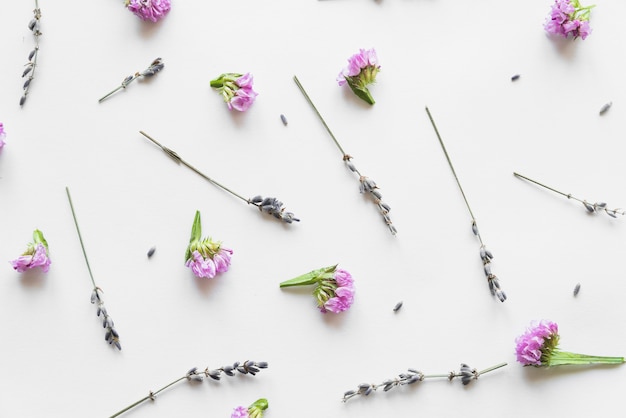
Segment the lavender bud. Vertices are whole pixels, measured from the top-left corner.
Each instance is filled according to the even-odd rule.
[[[32,64],[29,64],[27,68],[23,71],[22,77],[26,76],[27,74],[31,72],[33,68]]]
[[[34,56],[37,50],[38,49],[34,49],[29,53],[28,58],[29,62]]]
[[[478,229],[475,221],[473,221],[472,224],[472,230],[474,234],[475,235],[479,235]]]
[[[586,209],[591,213],[595,212],[595,210],[594,206],[593,206],[586,201],[584,201],[582,202]]]

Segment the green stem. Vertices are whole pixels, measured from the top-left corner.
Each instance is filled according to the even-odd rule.
[[[165,386],[155,392],[152,392],[147,396],[139,400],[123,409],[112,415],[108,418],[113,418],[117,417],[133,408],[146,401],[150,399],[154,399],[157,394],[184,379],[189,377],[186,375],[180,378],[179,378]]]
[[[321,268],[280,283],[280,288],[287,287],[307,285],[311,285],[316,283],[323,279],[333,277],[337,265]]]
[[[556,351],[555,349],[552,353],[548,362],[548,366],[573,365],[596,364],[621,364],[625,362],[623,357],[597,356],[568,352]]]
[[[84,257],[88,270],[94,290],[98,289],[95,282],[86,252],[83,241],[75,213],[69,189],[70,188],[66,187],[66,191],[71,210],[73,218],[76,228],[78,234],[79,240]]]

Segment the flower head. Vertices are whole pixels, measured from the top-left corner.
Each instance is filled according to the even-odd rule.
[[[368,89],[367,86],[375,82],[376,76],[380,70],[377,55],[374,49],[365,50],[360,48],[359,53],[351,56],[348,60],[348,65],[338,74],[337,81],[339,86],[348,85],[356,95],[370,104],[374,104],[375,102]]]
[[[241,406],[236,407],[231,414],[231,418],[261,418],[263,415],[263,411],[268,408],[268,404],[267,399],[261,398],[256,401],[251,405],[248,408]]]
[[[5,141],[4,140],[6,137],[6,133],[2,122],[0,122],[0,149],[5,145]]]
[[[589,24],[590,11],[595,5],[583,7],[578,0],[555,0],[545,24],[544,25],[545,30],[550,34],[565,37],[571,37],[575,39],[580,37],[584,40],[591,32]]]
[[[16,271],[21,273],[31,268],[40,267],[44,272],[48,272],[51,262],[49,255],[48,245],[41,231],[35,230],[33,233],[33,242],[28,244],[27,249],[21,256],[16,259],[11,261],[12,266]]]
[[[313,294],[317,302],[318,307],[322,313],[330,312],[339,313],[348,310],[354,301],[354,288],[353,279],[350,273],[342,269],[338,269],[336,265],[318,269],[292,279],[281,283],[279,287],[285,287],[316,284],[316,288],[314,289]]]
[[[247,110],[253,103],[258,94],[253,89],[253,76],[249,73],[244,74],[234,73],[225,73],[210,82],[211,87],[217,88],[230,110],[234,109],[242,112]]]
[[[142,20],[156,22],[162,19],[170,11],[171,5],[170,0],[126,0],[126,7],[137,16],[142,19]]]
[[[213,241],[210,237],[201,239],[201,225],[200,212],[197,210],[192,228],[190,242],[187,248],[185,257],[186,261],[186,266],[190,268],[197,277],[202,278],[213,278],[218,273],[226,272],[229,268],[233,251],[222,246],[220,242]]]

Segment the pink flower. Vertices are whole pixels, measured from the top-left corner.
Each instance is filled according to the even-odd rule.
[[[211,87],[217,88],[230,110],[234,109],[241,112],[248,110],[259,94],[253,90],[253,77],[251,73],[242,74],[234,73],[225,73],[210,82]]]
[[[3,124],[4,123],[0,122],[0,149],[5,145],[5,141],[4,140],[6,137],[6,133],[4,129]]]
[[[550,321],[534,321],[524,334],[523,334],[516,339],[516,350],[517,360],[521,363],[525,365],[541,366],[549,357],[552,351],[556,346],[559,340],[558,329],[558,325]]]
[[[327,300],[320,308],[321,312],[325,313],[327,311],[338,313],[345,311],[354,303],[354,292],[353,279],[349,272],[342,269],[337,269],[335,272],[334,279],[337,286],[334,292],[334,296]]]
[[[222,246],[220,242],[215,242],[209,237],[201,239],[201,225],[200,212],[196,210],[190,241],[186,251],[185,259],[186,259],[185,265],[191,269],[195,276],[202,278],[214,278],[217,274],[227,272],[230,266],[233,250]]]
[[[248,408],[241,406],[237,406],[233,411],[231,415],[231,418],[248,418],[249,416],[248,412]]]
[[[126,3],[128,9],[143,20],[148,20],[155,22],[165,17],[166,14],[170,11],[171,5],[170,0],[127,0]]]
[[[48,252],[48,245],[41,231],[35,230],[33,233],[33,243],[28,244],[27,249],[23,254],[16,259],[10,262],[12,266],[16,271],[21,273],[29,269],[37,267],[41,267],[43,272],[48,272],[51,261]]]
[[[380,69],[376,52],[374,49],[365,50],[360,48],[359,52],[348,59],[348,65],[342,69],[337,78],[338,86],[348,85],[356,95],[370,104],[375,103],[367,87],[370,84],[374,83],[377,75]]]
[[[589,24],[590,11],[595,5],[584,7],[581,5],[579,0],[556,0],[551,7],[551,11],[543,28],[550,34],[565,37],[571,37],[574,39],[580,37],[584,40],[591,32]]]

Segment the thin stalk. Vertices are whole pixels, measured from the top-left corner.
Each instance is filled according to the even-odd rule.
[[[69,189],[70,188],[66,187],[66,191],[72,214],[78,235],[81,247],[85,260],[91,280],[94,290],[97,290],[97,287],[95,283],[89,261],[87,256],[82,237],[77,220]]]
[[[108,418],[113,418],[117,417],[133,408],[150,399],[154,400],[154,398],[157,394],[166,389],[183,380],[189,377],[186,375],[181,377],[166,385],[160,389],[154,392],[150,392],[150,394],[128,406],[114,414]]]
[[[490,367],[478,372],[478,375],[481,375],[487,373],[505,366],[507,366],[507,364],[508,363],[504,362],[491,367]]]
[[[517,177],[528,181],[545,188],[563,196],[567,197],[569,199],[573,199],[582,203],[583,203],[583,201],[575,197],[571,194],[567,194],[534,180],[524,176],[518,173],[514,172],[513,174]]]

